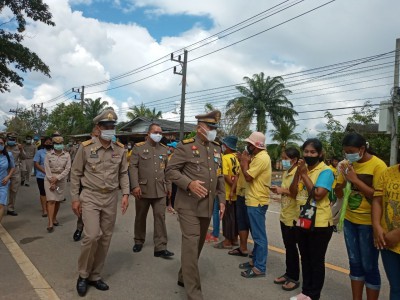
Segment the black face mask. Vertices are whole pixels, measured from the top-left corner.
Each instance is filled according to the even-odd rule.
[[[53,145],[51,145],[45,144],[44,147],[48,150],[52,149],[53,147]]]
[[[319,158],[318,156],[316,157],[304,157],[304,159],[305,161],[308,166],[313,166],[317,163],[319,162]]]

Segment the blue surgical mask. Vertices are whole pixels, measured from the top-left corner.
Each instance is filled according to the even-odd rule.
[[[4,149],[4,145],[0,145],[0,151],[1,153]]]
[[[282,166],[284,170],[286,170],[290,169],[291,165],[291,160],[282,160]]]
[[[15,146],[16,145],[16,141],[9,141],[6,143],[10,146]]]
[[[359,161],[362,157],[359,153],[351,153],[347,154],[347,152],[345,155],[347,160],[351,163]]]
[[[62,144],[54,144],[54,146],[53,146],[55,150],[63,150],[64,149],[64,145]]]

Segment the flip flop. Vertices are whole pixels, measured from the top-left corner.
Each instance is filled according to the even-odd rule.
[[[264,273],[258,273],[260,274],[255,273],[253,269],[247,269],[249,270],[242,271],[241,274],[242,277],[249,278],[264,277],[267,275]]]
[[[242,269],[246,269],[244,270],[248,269],[251,269],[255,266],[249,262],[245,262],[247,263],[243,263],[239,264],[239,268]]]
[[[289,279],[286,275],[286,274],[283,275],[274,280],[274,283],[277,284],[282,284],[282,285],[286,283]],[[283,280],[278,280],[276,279],[280,279],[283,278]]]
[[[224,242],[220,242],[213,245],[213,247],[217,249],[231,249],[234,247],[230,246],[226,246],[222,243]]]
[[[236,256],[247,257],[248,255],[248,253],[243,253],[240,248],[236,248],[228,252],[229,255]]]
[[[283,286],[282,284],[282,289],[286,291],[292,291],[298,288],[300,284],[298,281],[293,280],[289,278],[288,278],[286,282],[285,282]],[[292,287],[290,288],[284,286],[287,284],[289,283],[293,283],[296,284]]]

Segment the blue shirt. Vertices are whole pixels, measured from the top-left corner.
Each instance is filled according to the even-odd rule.
[[[15,168],[15,165],[13,156],[11,152],[8,152],[10,160],[10,164],[9,166],[7,158],[5,155],[1,154],[0,155],[0,181],[5,177],[8,175],[8,169],[11,168]]]
[[[333,182],[334,181],[334,177],[333,173],[331,169],[325,169],[327,170],[323,170],[319,175],[315,185],[316,187],[320,187],[324,188],[329,191],[331,191]]]
[[[45,156],[46,158],[47,150],[45,149],[41,149],[37,151],[34,157],[33,161],[38,163],[38,164],[44,168]],[[45,178],[45,174],[38,169],[36,169],[36,178],[43,179]]]

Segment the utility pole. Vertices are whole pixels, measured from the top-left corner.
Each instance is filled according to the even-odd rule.
[[[81,89],[73,88],[72,87],[72,92],[79,94],[80,94],[80,99],[78,99],[76,95],[75,95],[74,99],[82,101],[81,102],[81,108],[83,112],[84,103],[85,95],[84,97],[84,92],[85,86],[82,86]]]
[[[40,106],[39,114],[40,120],[39,127],[40,125],[39,130],[39,132],[38,132],[41,139],[42,133],[42,124],[43,108],[43,101]]]
[[[399,71],[400,49],[400,37],[396,41],[395,61],[394,76],[394,83],[392,91],[392,104],[393,116],[391,134],[391,141],[390,162],[390,166],[397,164],[398,144],[398,107],[400,94],[399,96]]]
[[[182,141],[184,137],[184,129],[185,109],[186,85],[187,64],[187,62],[188,50],[184,50],[184,57],[182,62],[180,54],[176,60],[174,57],[172,52],[171,54],[171,61],[174,61],[180,63],[181,67],[181,72],[177,72],[175,66],[174,69],[174,74],[177,74],[182,76],[182,85],[181,100],[181,104],[180,125],[180,132],[179,137],[180,141]]]
[[[19,117],[18,116],[19,108],[18,109],[18,105],[17,103],[17,108],[15,109],[10,109],[9,111],[10,113],[14,113],[15,114],[15,118]]]

